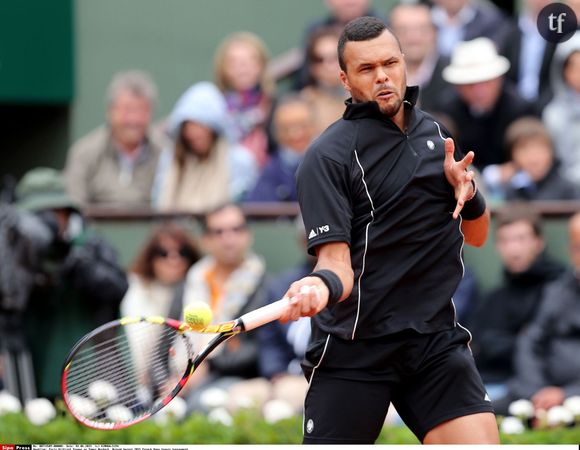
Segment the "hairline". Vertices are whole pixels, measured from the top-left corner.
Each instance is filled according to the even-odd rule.
[[[368,42],[380,38],[386,31],[394,38],[399,50],[402,56],[404,55],[401,44],[399,39],[393,31],[389,26],[385,25],[385,27],[380,34],[374,37],[368,39],[362,40],[345,40],[342,53],[342,57],[337,48],[339,59],[339,65],[342,61],[344,67],[340,67],[342,71],[346,72],[347,66],[346,62],[344,58],[344,54],[346,49],[346,45],[350,42]]]

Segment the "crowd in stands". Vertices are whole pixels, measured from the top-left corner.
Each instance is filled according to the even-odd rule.
[[[303,263],[276,275],[253,250],[252,228],[239,204],[261,202],[297,202],[294,174],[311,142],[342,115],[348,94],[341,82],[336,46],[343,25],[364,14],[383,18],[398,36],[408,69],[408,85],[420,85],[419,106],[431,113],[438,126],[450,131],[462,151],[474,151],[479,184],[497,211],[493,240],[503,271],[502,281],[489,292],[480,292],[474,270],[468,267],[454,299],[458,320],[473,332],[472,352],[498,413],[508,414],[511,401],[528,398],[537,410],[546,410],[580,393],[580,213],[569,219],[570,267],[549,259],[540,216],[534,211],[532,200],[580,200],[580,31],[559,45],[542,39],[535,24],[538,13],[549,1],[525,0],[512,16],[489,1],[470,0],[401,2],[388,11],[375,10],[369,0],[326,0],[328,15],[309,24],[300,43],[303,59],[286,91],[280,90],[268,70],[270,59],[266,41],[251,31],[234,32],[215,46],[214,79],[192,83],[160,121],[153,123],[158,87],[148,73],[134,69],[113,74],[106,95],[104,123],[71,145],[63,170],[33,168],[20,180],[15,195],[23,236],[31,230],[38,236],[32,277],[25,278],[15,267],[13,276],[29,280],[23,303],[4,301],[0,304],[0,385],[25,401],[36,397],[59,398],[61,362],[79,337],[98,325],[121,316],[156,315],[182,319],[183,306],[196,299],[210,304],[215,321],[226,321],[281,297],[291,281],[309,273],[315,262],[305,254]],[[263,407],[270,401],[283,400],[292,414],[300,413],[307,385],[299,366],[310,333],[308,318],[290,324],[272,323],[254,332],[233,338],[194,375],[182,395],[190,412],[210,413],[220,395],[238,399],[230,404]],[[112,247],[86,226],[82,211],[87,207],[188,213],[200,218],[200,235],[173,221],[156,225],[129,267],[122,268]],[[3,297],[14,295],[4,274],[0,288]],[[299,216],[297,246],[304,247],[305,232]],[[5,257],[8,243],[0,239],[0,257]],[[580,18],[578,1],[569,4]],[[1,219],[0,230],[6,229],[8,219]]]

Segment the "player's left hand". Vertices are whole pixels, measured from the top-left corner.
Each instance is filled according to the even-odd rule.
[[[474,190],[472,181],[474,177],[474,171],[468,169],[474,158],[474,152],[470,151],[462,160],[458,161],[454,160],[454,142],[452,138],[445,138],[445,145],[444,173],[448,181],[454,189],[457,202],[452,218],[457,219],[465,203],[473,196]]]

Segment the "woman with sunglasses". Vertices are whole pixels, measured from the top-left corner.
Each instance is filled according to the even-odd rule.
[[[306,85],[301,91],[301,95],[313,105],[315,118],[314,123],[316,137],[332,123],[342,117],[344,110],[344,102],[348,96],[346,91],[343,87],[339,75],[340,71],[337,52],[336,50],[341,29],[333,26],[327,26],[319,28],[310,38],[306,50],[306,57],[308,64],[308,77]]]
[[[177,286],[183,281],[188,270],[201,256],[191,233],[181,226],[171,223],[165,223],[155,228],[136,257],[129,270],[129,288],[121,304],[121,316],[169,316],[172,303],[175,296]]]

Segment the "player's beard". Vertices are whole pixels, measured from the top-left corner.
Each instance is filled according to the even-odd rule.
[[[396,115],[400,108],[403,103],[403,102],[402,98],[398,97],[392,101],[388,103],[384,104],[386,103],[377,102],[379,106],[380,111],[384,114],[389,117],[393,117]]]
[[[395,94],[393,96],[388,103],[378,101],[376,98],[371,99],[371,101],[375,101],[379,107],[381,113],[391,118],[397,114],[401,107],[403,103],[403,94],[397,90],[386,86],[382,86],[379,88],[375,89],[375,92],[379,92],[384,89],[387,89]],[[357,92],[351,91],[351,95],[354,103],[361,103],[369,101],[369,99],[364,99],[363,96],[357,95]]]

